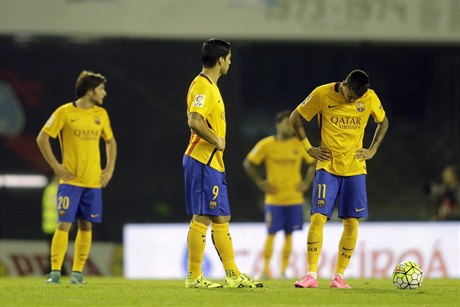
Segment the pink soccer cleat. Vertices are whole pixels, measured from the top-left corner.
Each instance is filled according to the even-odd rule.
[[[316,278],[312,275],[307,273],[302,279],[303,280],[297,281],[293,285],[297,288],[316,288],[318,287],[318,283]]]
[[[332,288],[342,288],[347,289],[352,288],[352,287],[346,284],[342,276],[338,274],[335,274],[333,278],[330,283],[329,287]]]

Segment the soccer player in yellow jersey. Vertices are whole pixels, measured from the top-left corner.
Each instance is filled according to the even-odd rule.
[[[285,110],[278,113],[275,118],[276,124],[276,135],[269,136],[259,141],[249,153],[243,163],[243,167],[248,175],[261,191],[265,193],[265,220],[268,232],[264,247],[264,265],[262,277],[266,279],[271,277],[270,262],[273,252],[274,237],[278,231],[284,230],[285,238],[281,263],[281,277],[286,278],[285,274],[292,248],[292,231],[303,229],[303,217],[304,193],[310,185],[314,174],[314,159],[306,153],[296,136],[289,120],[291,111]],[[262,177],[259,167],[264,162],[266,178]],[[303,165],[309,165],[305,178],[302,178],[302,169]]]
[[[188,236],[188,273],[185,282],[185,288],[219,288],[223,285],[211,281],[202,275],[201,266],[204,254],[208,226],[212,227],[212,240],[219,255],[225,270],[227,287],[234,288],[248,287],[252,288],[263,287],[261,283],[255,281],[239,271],[235,263],[233,247],[231,237],[229,232],[230,210],[227,194],[227,187],[223,157],[223,152],[226,146],[225,138],[226,134],[226,123],[224,102],[216,83],[220,77],[227,74],[231,61],[231,48],[230,43],[217,39],[211,39],[203,43],[202,50],[202,71],[191,83],[187,96],[187,110],[188,122],[191,132],[191,139],[183,157],[186,204],[187,215],[192,215]]]
[[[368,213],[366,185],[366,160],[373,158],[385,135],[389,125],[383,107],[376,93],[371,89],[368,75],[363,70],[353,70],[343,82],[325,84],[314,89],[302,103],[292,112],[290,119],[294,129],[306,152],[318,161],[313,184],[311,219],[307,240],[307,251],[308,267],[306,276],[293,285],[302,288],[317,288],[317,277],[318,261],[321,251],[323,239],[323,229],[326,221],[331,218],[336,202],[338,206],[338,215],[343,221],[343,232],[340,240],[335,271],[329,286],[333,288],[352,288],[343,280],[343,274],[349,263],[357,242],[359,218],[367,217]],[[302,118],[309,122],[316,114],[321,131],[321,140],[319,146],[315,147],[310,144],[303,125]],[[368,148],[363,147],[363,138],[366,125],[371,115],[377,124],[372,142]]]
[[[78,284],[85,283],[82,274],[90,249],[92,241],[92,223],[100,223],[102,219],[102,196],[101,189],[108,184],[114,172],[117,148],[107,112],[102,106],[104,98],[107,94],[105,88],[106,78],[100,74],[87,71],[82,71],[76,82],[76,88],[77,100],[63,105],[54,112],[41,130],[37,138],[37,143],[44,157],[60,180],[57,203],[58,224],[53,237],[51,248],[51,271],[48,277],[47,283],[54,284],[60,283],[61,276],[60,272],[68,244],[70,226],[77,220],[78,230],[75,242],[74,260],[69,283]],[[62,161],[58,161],[52,149],[50,142],[50,137],[59,139]],[[99,146],[101,137],[105,141],[106,165],[101,171],[101,162]]]

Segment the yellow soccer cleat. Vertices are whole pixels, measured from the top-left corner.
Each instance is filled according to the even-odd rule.
[[[248,276],[247,275],[242,273],[238,277],[234,278],[226,278],[227,286],[229,288],[262,288],[263,284],[252,279]]]
[[[197,279],[193,279],[187,278],[185,281],[185,288],[220,288],[224,287],[221,284],[213,282],[202,275],[201,275],[196,278]]]

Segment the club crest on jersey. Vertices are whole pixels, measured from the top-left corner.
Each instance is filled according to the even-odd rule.
[[[204,106],[205,96],[206,95],[199,94],[197,95],[196,95],[193,105],[197,107],[202,107]]]
[[[365,103],[361,102],[357,102],[356,104],[356,108],[359,112],[363,112],[365,109]]]
[[[97,125],[100,125],[101,123],[100,119],[97,115],[96,117],[95,115],[94,120]]]
[[[216,209],[217,207],[217,202],[215,201],[210,201],[209,206],[211,209]]]
[[[325,200],[323,199],[319,199],[317,202],[317,206],[322,208],[323,207],[325,206]]]

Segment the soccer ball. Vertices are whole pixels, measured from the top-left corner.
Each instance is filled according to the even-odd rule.
[[[409,261],[404,261],[396,266],[393,271],[392,275],[392,279],[393,283],[397,288],[402,289],[416,289],[420,287],[422,283],[423,277],[423,272],[415,262]]]

